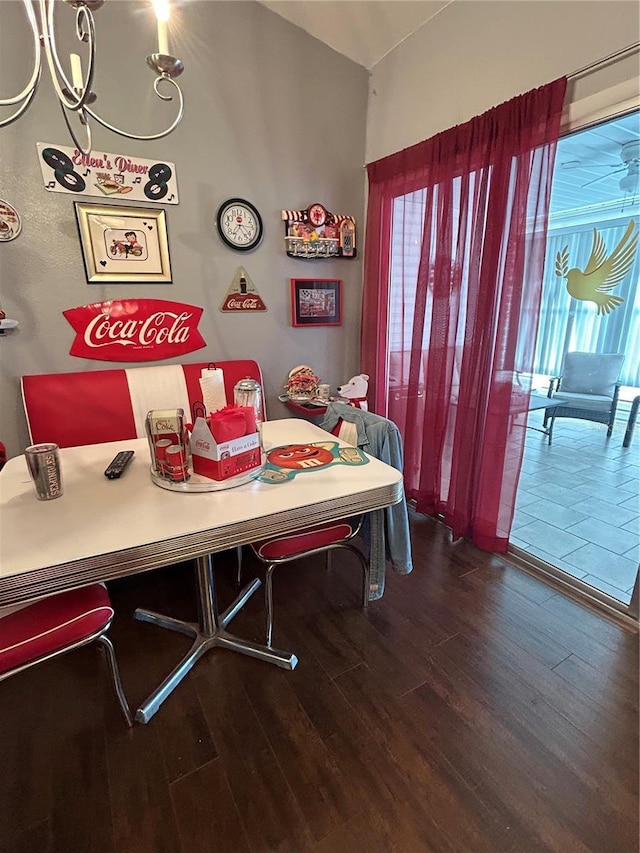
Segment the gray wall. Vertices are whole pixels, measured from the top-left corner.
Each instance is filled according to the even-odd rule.
[[[356,215],[361,248],[363,234],[365,129],[368,73],[255,2],[188,2],[179,7],[171,22],[172,50],[186,63],[182,82],[187,112],[179,128],[166,139],[148,143],[123,139],[95,126],[94,149],[172,161],[176,164],[181,205],[167,207],[173,285],[86,284],[73,206],[74,196],[45,192],[40,173],[35,142],[71,144],[46,73],[31,109],[17,123],[0,131],[0,197],[15,205],[23,219],[23,232],[15,241],[0,246],[0,299],[8,317],[19,320],[20,328],[0,337],[0,436],[11,456],[21,453],[28,440],[19,392],[21,374],[99,369],[124,365],[75,358],[68,355],[74,334],[62,313],[64,309],[104,299],[155,297],[187,302],[205,308],[200,328],[208,347],[177,360],[188,361],[252,357],[262,364],[270,418],[289,414],[277,398],[290,367],[304,361],[334,387],[359,371],[359,341],[362,259],[307,262],[285,256],[281,208],[301,208],[316,200],[335,212]],[[106,119],[144,134],[162,128],[164,108],[151,92],[153,77],[143,58],[155,49],[155,22],[146,2],[108,2],[96,15],[99,58],[94,86],[100,98],[95,106]],[[342,327],[304,329],[290,327],[289,279],[293,277],[343,278],[344,320]],[[29,43],[20,2],[3,0],[0,4],[0,75],[3,98],[19,90],[29,73]],[[215,214],[220,202],[233,195],[247,198],[259,208],[265,224],[265,241],[251,253],[237,253],[225,248],[215,230]],[[222,314],[218,309],[239,265],[244,265],[269,309],[265,314]],[[61,55],[75,49],[72,41],[64,38],[60,31]],[[72,13],[65,9],[64,21],[73,23]]]
[[[456,0],[391,52],[374,67],[370,80],[366,162],[377,160],[469,119],[504,101],[588,65],[638,40],[640,25],[640,6],[632,0],[510,0]],[[638,104],[638,53],[624,61],[615,63],[569,85],[566,102],[574,107],[583,100],[582,116],[590,121],[605,118],[620,101],[633,96]]]

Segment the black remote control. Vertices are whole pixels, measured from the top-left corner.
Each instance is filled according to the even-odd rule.
[[[105,476],[110,479],[116,479],[120,477],[134,456],[134,451],[130,450],[118,452],[104,472]]]

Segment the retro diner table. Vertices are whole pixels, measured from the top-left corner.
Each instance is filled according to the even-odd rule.
[[[146,611],[137,611],[135,617],[187,635],[194,639],[190,651],[135,713],[137,721],[146,723],[204,653],[219,646],[292,670],[298,662],[294,654],[263,646],[232,635],[225,629],[262,582],[255,578],[222,614],[217,609],[212,554],[294,529],[306,524],[321,523],[399,503],[403,486],[401,473],[370,456],[368,463],[351,467],[337,463],[319,471],[303,472],[284,483],[264,483],[256,480],[222,491],[180,493],[160,488],[151,481],[149,452],[146,438],[60,449],[64,496],[48,502],[38,501],[22,456],[10,459],[0,475],[0,606],[25,601],[98,581],[106,581],[189,559],[196,559],[198,586],[199,624],[187,623]],[[266,421],[262,427],[265,450],[288,443],[307,443],[337,439],[309,422],[296,419]],[[117,451],[134,448],[136,456],[120,480],[108,480],[102,473]]]

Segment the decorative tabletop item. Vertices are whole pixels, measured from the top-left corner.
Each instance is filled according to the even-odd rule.
[[[259,478],[261,482],[272,484],[287,482],[293,479],[298,473],[321,470],[333,465],[342,464],[352,466],[368,464],[369,460],[364,453],[355,447],[341,447],[336,440],[309,444],[292,444],[280,446],[272,449],[266,455],[266,465]]]
[[[246,200],[239,198],[231,198],[222,203],[218,209],[216,221],[218,230],[221,238],[228,247],[237,251],[248,251],[258,246],[263,237],[263,225],[261,216],[255,206]]]
[[[281,210],[281,216],[285,223],[285,237],[286,253],[291,257],[306,259],[320,259],[330,257],[355,258],[357,254],[355,220],[353,216],[331,213],[320,202],[315,202],[306,209],[300,210]]]
[[[308,400],[316,396],[318,388],[319,379],[313,371],[308,365],[298,365],[289,372],[287,382],[285,386],[286,393],[289,399],[296,401],[303,401]]]
[[[366,411],[368,409],[367,398],[369,375],[365,374],[359,374],[351,378],[348,382],[343,385],[338,387],[337,391],[341,398],[349,404],[357,408],[360,408]]]

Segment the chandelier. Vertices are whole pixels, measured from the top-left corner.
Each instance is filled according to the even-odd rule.
[[[28,108],[35,96],[41,78],[44,53],[51,78],[68,130],[77,148],[84,154],[89,154],[92,147],[91,118],[112,132],[128,138],[147,141],[163,138],[172,132],[182,119],[184,108],[183,94],[175,80],[184,70],[183,63],[169,52],[167,24],[169,16],[169,0],[152,0],[157,19],[158,51],[146,57],[146,62],[156,75],[153,85],[156,95],[163,101],[170,101],[177,95],[178,112],[172,123],[163,132],[147,135],[139,135],[122,130],[101,118],[92,107],[97,97],[92,88],[96,53],[94,13],[103,5],[104,0],[62,0],[75,9],[76,17],[75,27],[78,40],[86,44],[88,56],[84,74],[79,54],[70,54],[71,81],[64,72],[56,48],[54,29],[54,8],[57,0],[23,0],[33,37],[34,59],[32,74],[26,86],[17,96],[0,99],[0,107],[16,107],[12,114],[0,120],[0,127],[6,126],[17,120]],[[80,143],[69,119],[71,113],[77,113],[86,141],[84,145]],[[35,9],[36,3],[39,13],[37,17]]]

